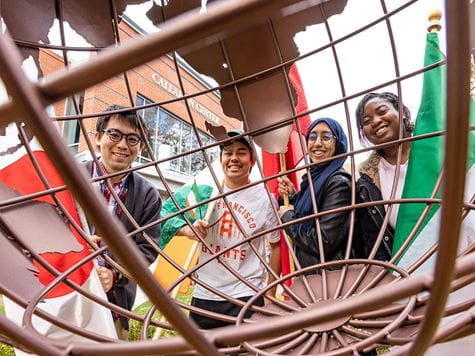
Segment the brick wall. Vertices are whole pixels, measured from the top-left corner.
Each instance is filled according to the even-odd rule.
[[[173,88],[172,92],[180,87],[173,60],[168,56],[164,56],[147,64],[131,70],[127,73],[133,103],[131,103],[127,89],[126,82],[123,75],[112,78],[91,88],[86,89],[84,93],[83,114],[100,112],[110,105],[115,104],[130,106],[135,103],[137,93],[154,102],[163,102],[177,97],[155,82],[161,78],[168,88]],[[219,97],[213,93],[209,93],[194,98],[189,101],[194,122],[199,129],[206,132],[205,123],[205,115],[212,113],[218,117],[221,125],[228,129],[240,128],[240,121],[225,116],[220,105]],[[40,62],[45,76],[53,72],[64,68],[63,58],[50,50],[40,50]],[[189,72],[180,67],[180,74],[182,78],[185,94],[197,93],[207,88]],[[163,106],[167,110],[187,122],[191,122],[184,101],[180,100]],[[124,22],[120,23],[120,36],[121,42],[132,40],[139,35],[135,30]],[[83,120],[90,138],[95,130],[95,118]],[[65,115],[65,102],[64,100],[53,105],[57,116]],[[81,135],[79,151],[87,149],[84,139]],[[94,52],[91,56],[95,56]]]

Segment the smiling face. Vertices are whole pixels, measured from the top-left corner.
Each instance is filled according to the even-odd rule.
[[[100,152],[102,161],[108,173],[114,173],[129,168],[141,150],[142,146],[140,143],[134,146],[130,146],[126,141],[125,135],[119,142],[113,142],[105,132],[98,132],[95,136],[97,146]],[[128,122],[117,117],[112,117],[109,121],[105,130],[113,128],[119,131],[123,134],[129,134],[134,133],[140,136],[139,130],[132,127]]]
[[[249,147],[243,143],[238,141],[235,141],[230,144],[223,147],[221,154],[221,165],[224,175],[225,184],[230,188],[236,188],[244,185],[248,183],[251,169],[255,162],[255,160],[252,156]]]
[[[364,136],[373,144],[379,144],[399,139],[399,113],[389,101],[382,98],[375,98],[368,101],[365,106],[362,120],[361,122]]]
[[[322,160],[333,156],[335,152],[336,146],[336,140],[329,126],[325,122],[321,122],[315,126],[309,134],[309,138],[307,144],[307,150],[310,158],[313,163],[317,163]]]

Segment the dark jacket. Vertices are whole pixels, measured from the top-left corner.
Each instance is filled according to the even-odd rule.
[[[373,248],[383,223],[386,213],[384,205],[378,205],[376,206],[370,206],[357,209],[356,214],[356,226],[353,244],[353,250],[356,258],[367,258]],[[381,193],[379,175],[379,164],[380,156],[374,151],[366,161],[361,164],[360,169],[360,177],[356,184],[356,202],[361,203],[379,201],[383,199]],[[394,235],[394,230],[388,223],[384,233],[382,242],[379,247],[374,258],[378,260],[387,261],[391,258]]]
[[[325,262],[344,259],[344,255],[348,238],[349,222],[350,211],[345,211],[319,217],[320,226],[324,250]],[[285,228],[286,233],[291,237],[294,243],[294,250],[301,267],[305,267],[320,263],[320,256],[316,226],[307,230],[302,229],[302,224],[296,223]],[[351,205],[351,177],[345,170],[341,169],[333,173],[328,179],[324,186],[324,193],[322,203],[319,207],[319,211],[324,211],[346,206]],[[295,220],[295,214],[293,210],[289,210],[282,217],[283,223]]]
[[[139,226],[143,226],[159,219],[162,204],[160,196],[157,190],[152,184],[135,172],[132,172],[128,185],[127,193],[125,201],[125,206]],[[136,284],[121,275],[114,285],[114,295],[117,305],[130,310],[134,304],[136,292]],[[141,232],[132,236],[135,243],[146,259],[151,263],[156,259],[158,254],[154,248],[146,241]],[[144,231],[159,247],[160,241],[160,224],[157,224]],[[121,214],[120,219],[128,233],[134,231],[134,227],[125,214]],[[122,325],[128,330],[128,319],[121,318]],[[86,162],[86,168],[91,175],[92,162]]]

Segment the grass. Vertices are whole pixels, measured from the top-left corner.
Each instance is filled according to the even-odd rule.
[[[0,355],[3,356],[15,356],[15,354],[13,349],[11,346],[1,343],[0,344]]]
[[[14,356],[15,354],[12,347],[11,346],[6,344],[0,343],[0,355],[3,356]],[[5,316],[5,312],[4,308],[3,299],[1,295],[0,297],[0,314],[1,316]]]
[[[143,323],[133,320],[131,322],[129,339],[132,341],[140,340],[141,336],[142,324]],[[15,356],[14,350],[11,346],[6,344],[0,343],[0,356]],[[148,312],[151,307],[151,302],[146,302],[134,310],[134,312],[140,315],[144,315]],[[186,295],[180,295],[176,298],[181,302],[189,304],[191,302],[191,298],[193,290],[191,287]],[[176,331],[164,329],[162,332],[161,337],[167,337],[177,335]],[[155,332],[156,328],[155,326],[149,326],[147,330],[147,338],[152,338]],[[5,313],[4,306],[2,297],[0,294],[0,315],[4,317]],[[153,317],[155,320],[159,320],[161,318],[161,314],[156,310]]]
[[[141,339],[142,323],[131,319],[130,325],[130,329],[129,340],[133,341]],[[150,310],[151,304],[150,302],[146,302],[133,311],[139,315],[145,315]],[[190,304],[193,291],[193,288],[190,288],[187,294],[183,295],[183,294],[178,295],[177,300],[186,304]],[[166,337],[173,336],[177,335],[177,331],[171,330],[163,329],[160,337]],[[155,334],[156,326],[149,326],[147,329],[147,338],[150,339]],[[156,311],[155,312],[152,319],[159,320],[162,316],[160,312]]]
[[[140,340],[141,336],[142,324],[143,323],[133,320],[131,322],[129,340],[133,341]],[[15,356],[14,350],[11,346],[1,343],[0,344],[0,356]],[[151,302],[146,302],[134,310],[134,312],[140,315],[145,315],[149,310],[151,306]],[[186,295],[179,295],[177,299],[182,302],[189,304],[192,296],[193,288],[190,288]],[[167,330],[162,330],[161,338],[163,338],[177,335],[177,332],[173,330]],[[152,338],[155,332],[156,327],[150,325],[147,330],[147,337],[148,339]],[[382,355],[390,351],[387,347],[377,347],[377,355]],[[4,316],[5,314],[3,302],[0,295],[0,315]],[[159,320],[161,315],[157,310],[152,318]]]

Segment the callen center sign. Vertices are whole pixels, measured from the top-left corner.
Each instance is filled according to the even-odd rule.
[[[192,109],[204,117],[206,121],[210,122],[219,127],[221,121],[219,117],[212,112],[207,108],[192,98],[187,100]],[[172,84],[167,80],[156,73],[152,74],[152,80],[158,85],[175,97],[182,97],[183,95],[180,89]]]

